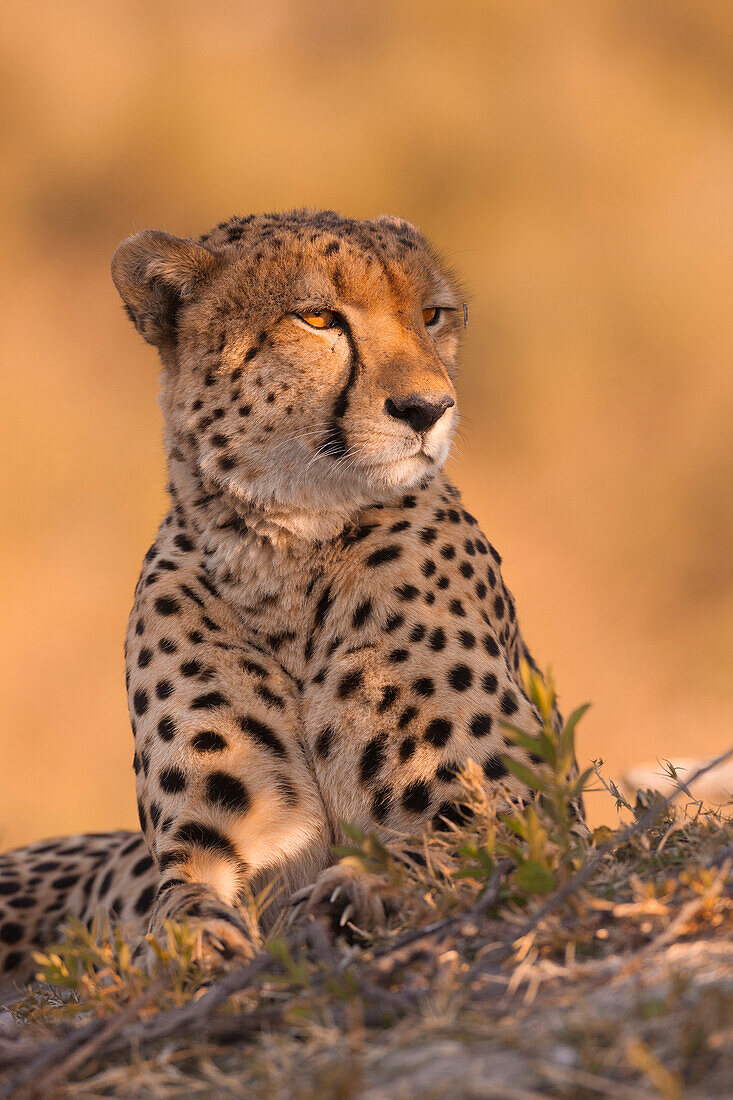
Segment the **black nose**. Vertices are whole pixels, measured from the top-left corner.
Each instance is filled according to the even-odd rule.
[[[417,394],[411,394],[396,399],[386,398],[384,409],[387,414],[409,424],[415,432],[423,432],[436,423],[447,409],[455,404],[454,399],[448,395],[434,396],[425,396]]]

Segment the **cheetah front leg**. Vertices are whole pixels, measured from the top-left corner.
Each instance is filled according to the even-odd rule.
[[[249,887],[256,889],[265,877],[277,879],[268,918],[270,924],[287,894],[313,879],[329,860],[326,814],[302,748],[298,687],[273,660],[240,638],[224,604],[203,611],[194,596],[203,603],[203,594],[193,576],[182,583],[178,572],[176,588],[169,592],[144,587],[133,612],[128,640],[129,697],[136,742],[135,764],[141,825],[151,853],[159,868],[159,880],[149,930],[161,936],[166,920],[186,921],[200,933],[202,959],[252,954],[252,935],[239,907]]]

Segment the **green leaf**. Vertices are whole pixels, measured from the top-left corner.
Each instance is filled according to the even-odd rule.
[[[539,737],[540,747],[539,753],[550,766],[555,770],[557,766],[558,755],[556,743],[546,730],[542,729]]]
[[[548,791],[548,786],[544,778],[533,772],[524,764],[508,756],[504,755],[502,760],[508,771],[512,774],[532,790]]]
[[[540,748],[540,742],[539,738],[526,732],[511,724],[503,721],[499,724],[514,743],[523,748],[528,752],[539,752]]]
[[[591,704],[587,703],[574,710],[567,720],[561,735],[561,751],[573,753],[574,749],[574,735],[577,724],[589,708]]]
[[[516,871],[515,880],[517,887],[531,894],[547,894],[555,888],[556,880],[554,875],[535,860],[528,860]]]

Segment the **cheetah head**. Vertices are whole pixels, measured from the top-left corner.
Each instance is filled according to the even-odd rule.
[[[464,310],[455,284],[418,230],[397,217],[355,222],[331,212],[306,211],[235,218],[193,242],[155,231],[144,231],[122,243],[112,258],[112,276],[128,313],[143,337],[158,348],[163,362],[163,396],[169,459],[184,465],[205,486],[246,507],[346,512],[419,484],[434,475],[446,460],[457,418],[454,372]]]

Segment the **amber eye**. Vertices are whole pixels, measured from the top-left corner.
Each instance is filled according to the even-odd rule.
[[[333,327],[335,320],[335,315],[333,311],[326,309],[314,311],[302,312],[296,315],[307,324],[312,327],[318,329],[324,329]]]
[[[439,318],[440,314],[440,309],[437,307],[429,307],[422,310],[423,323],[428,327],[435,324]]]

